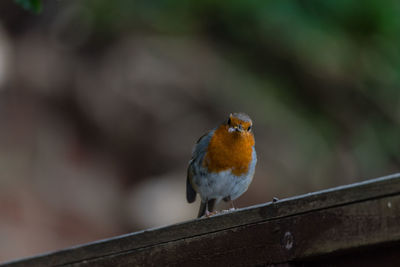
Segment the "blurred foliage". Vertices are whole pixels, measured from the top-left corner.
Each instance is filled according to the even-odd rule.
[[[314,147],[308,153],[316,153],[312,132],[322,136],[328,146],[326,153],[341,142],[365,168],[361,175],[367,175],[371,164],[381,165],[382,170],[400,164],[399,150],[400,94],[400,16],[400,4],[396,1],[381,2],[369,0],[363,2],[342,0],[320,1],[185,1],[181,0],[157,1],[139,1],[119,0],[110,5],[108,1],[88,0],[84,3],[93,12],[97,33],[114,35],[139,29],[159,34],[186,35],[200,35],[213,42],[225,58],[240,67],[242,77],[251,77],[253,88],[248,88],[248,92],[264,91],[264,96],[277,98],[295,112],[294,116],[300,119],[303,128],[310,128],[300,140],[307,140],[304,145]],[[265,116],[273,121],[274,114]]]
[[[57,37],[68,46],[82,48],[80,54],[95,54],[98,58],[111,47],[128,36],[152,36],[174,38],[182,37],[207,43],[217,54],[216,58],[221,58],[231,66],[236,75],[221,78],[219,82],[208,82],[206,87],[216,92],[229,86],[229,92],[215,93],[215,104],[221,102],[217,98],[224,97],[227,104],[230,99],[240,99],[246,102],[250,114],[252,108],[263,115],[257,122],[286,133],[288,150],[305,172],[302,176],[308,176],[307,165],[316,164],[325,171],[320,175],[340,176],[343,172],[335,175],[340,161],[351,162],[353,171],[350,175],[371,177],[382,174],[384,170],[392,171],[397,170],[400,163],[399,147],[400,97],[400,21],[399,17],[400,5],[397,1],[380,2],[367,0],[362,3],[354,0],[261,1],[257,0],[241,1],[209,1],[157,0],[153,1],[135,0],[117,0],[112,2],[104,0],[47,2],[51,11],[58,10],[61,15],[52,30],[57,29]],[[33,0],[17,0],[22,4],[40,7],[42,2]],[[154,48],[154,54],[163,53]],[[161,41],[160,47],[166,45]]]
[[[0,132],[0,190],[0,203],[12,203],[0,207],[0,214],[9,221],[9,229],[23,241],[17,242],[6,238],[0,239],[0,247],[14,251],[25,250],[21,243],[36,251],[38,237],[44,246],[58,247],[142,228],[181,221],[185,218],[192,218],[197,209],[184,201],[185,170],[193,143],[205,131],[216,125],[230,111],[248,112],[254,120],[258,162],[256,176],[248,192],[238,199],[240,207],[268,201],[274,196],[281,198],[375,177],[399,171],[400,163],[400,2],[392,0],[386,1],[325,0],[281,1],[141,0],[66,0],[60,1],[16,0],[0,2],[0,122],[5,130]],[[14,2],[33,12],[40,12],[43,3],[46,7],[40,16],[30,15]],[[10,257],[6,249],[1,249],[0,258]],[[26,189],[19,194],[14,193],[20,188]],[[80,219],[71,224],[71,218]],[[20,217],[14,210],[19,207]]]
[[[15,2],[22,6],[25,9],[38,14],[39,13],[41,12],[42,8],[42,1],[40,0],[15,0]]]

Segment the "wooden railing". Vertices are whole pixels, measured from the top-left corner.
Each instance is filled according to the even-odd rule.
[[[243,266],[266,265],[301,266],[330,264],[336,266],[353,264],[357,266],[400,266],[400,173],[389,176],[294,197],[250,207],[208,218],[197,219],[165,227],[138,232],[95,242],[25,259],[5,263],[0,266],[140,266],[146,265],[155,266]]]

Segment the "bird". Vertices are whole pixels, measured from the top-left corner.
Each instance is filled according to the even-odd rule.
[[[255,147],[255,141],[253,133],[253,123],[250,117],[244,113],[230,113],[228,118],[224,120],[221,124],[200,137],[193,148],[191,159],[188,164],[186,184],[186,198],[188,203],[193,203],[196,199],[197,194],[200,194],[201,201],[198,218],[205,216],[209,217],[212,213],[215,205],[222,200],[231,202],[233,209],[235,208],[233,201],[243,194],[248,188],[253,179],[257,158]]]

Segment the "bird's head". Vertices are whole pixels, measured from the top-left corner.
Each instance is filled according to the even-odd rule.
[[[231,113],[228,118],[226,122],[226,127],[227,125],[228,132],[233,133],[247,134],[251,132],[252,128],[252,121],[248,115],[243,113]]]

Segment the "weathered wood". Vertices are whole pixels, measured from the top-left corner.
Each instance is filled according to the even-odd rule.
[[[242,209],[234,212],[203,219],[198,219],[157,229],[153,229],[117,237],[67,249],[35,257],[7,263],[0,266],[62,266],[66,265],[83,266],[182,265],[241,265],[286,264],[295,265],[303,262],[312,263],[323,262],[333,255],[344,259],[347,252],[360,253],[360,249],[374,248],[384,257],[391,249],[379,249],[385,244],[391,248],[400,248],[400,173],[390,176],[295,197]]]

